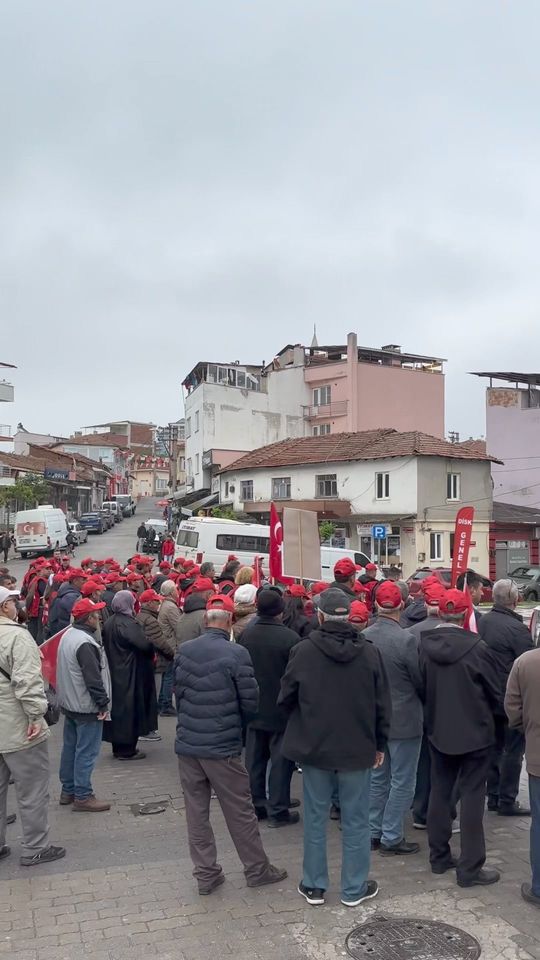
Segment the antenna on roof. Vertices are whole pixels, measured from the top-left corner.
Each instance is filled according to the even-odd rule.
[[[311,344],[311,348],[318,348],[318,343],[316,331],[316,324],[314,324],[314,329],[313,338]]]

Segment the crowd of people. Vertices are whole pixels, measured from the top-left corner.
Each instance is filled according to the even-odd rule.
[[[244,566],[232,555],[218,574],[213,564],[135,554],[127,563],[87,558],[74,568],[69,558],[33,560],[19,588],[7,569],[0,570],[0,860],[11,853],[5,843],[8,783],[15,782],[23,837],[22,865],[30,866],[64,857],[66,851],[48,840],[49,770],[46,717],[52,710],[42,679],[42,658],[55,643],[55,692],[63,717],[60,803],[78,812],[105,813],[111,805],[95,796],[91,778],[103,741],[110,743],[114,762],[145,761],[144,743],[160,740],[159,725],[162,716],[177,719],[175,747],[185,802],[189,847],[200,895],[210,895],[224,880],[209,815],[211,791],[217,796],[249,887],[279,882],[287,875],[267,858],[258,824],[282,829],[300,822],[300,800],[290,797],[294,770],[302,773],[304,854],[299,893],[311,905],[323,905],[329,885],[326,844],[328,818],[338,820],[342,835],[341,902],[351,908],[378,894],[378,883],[368,875],[374,856],[403,858],[420,854],[420,844],[406,836],[405,823],[427,834],[430,868],[435,875],[454,870],[459,887],[494,884],[500,871],[485,865],[484,808],[500,817],[531,816],[531,883],[522,884],[523,899],[540,907],[540,653],[516,609],[519,591],[511,580],[501,579],[493,587],[493,608],[483,615],[472,606],[480,598],[481,580],[472,570],[450,590],[433,576],[423,579],[421,597],[411,603],[406,585],[394,576],[381,580],[374,563],[359,577],[355,564],[346,558],[335,563],[334,582],[269,584],[258,567]],[[519,805],[518,796],[524,753],[527,761],[531,808]],[[451,850],[452,833],[460,833],[460,855]]]

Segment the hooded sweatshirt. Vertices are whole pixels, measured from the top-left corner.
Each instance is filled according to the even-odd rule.
[[[420,644],[420,662],[425,688],[425,719],[427,736],[431,744],[440,752],[453,755],[465,754],[490,747],[495,739],[494,713],[502,710],[501,690],[495,663],[490,650],[477,634],[452,625],[445,625],[422,633]]]
[[[292,649],[287,668],[281,682],[281,692],[277,702],[289,716],[281,752],[289,759],[321,769],[348,771],[369,769],[373,766],[376,751],[384,751],[387,742],[391,716],[390,688],[379,651],[347,622],[327,621]]]

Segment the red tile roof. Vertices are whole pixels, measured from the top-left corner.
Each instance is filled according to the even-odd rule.
[[[247,468],[260,468],[330,462],[372,460],[386,458],[426,456],[482,461],[497,461],[475,446],[475,441],[455,444],[420,432],[399,432],[393,429],[377,429],[353,433],[343,433],[288,439],[257,449],[244,455],[220,472],[224,473]]]

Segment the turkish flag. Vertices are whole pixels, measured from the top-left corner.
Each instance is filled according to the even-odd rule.
[[[278,582],[289,585],[294,583],[294,579],[283,577],[283,531],[282,524],[274,504],[271,502],[270,521],[270,540],[269,567],[270,577],[273,582]]]
[[[47,683],[56,690],[56,682],[57,660],[59,644],[62,637],[68,628],[65,628],[54,635],[47,640],[38,648],[41,658],[42,674]]]

